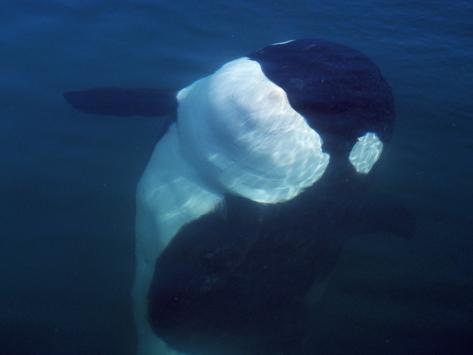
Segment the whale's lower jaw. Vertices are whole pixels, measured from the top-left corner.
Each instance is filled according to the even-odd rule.
[[[135,263],[135,275],[132,295],[134,319],[138,342],[138,355],[175,355],[180,354],[169,347],[159,338],[154,333],[148,321],[148,292],[154,272],[156,260],[178,231],[183,225],[214,209],[223,198],[221,194],[212,191],[204,185],[191,166],[181,156],[177,129],[174,124],[156,146],[150,160],[138,186],[136,198],[137,210],[136,218]]]

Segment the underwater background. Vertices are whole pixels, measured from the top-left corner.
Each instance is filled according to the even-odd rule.
[[[166,128],[166,120],[85,115],[70,108],[61,96],[64,91],[99,86],[180,88],[216,70],[222,64],[271,43],[297,38],[316,37],[344,44],[368,55],[379,67],[395,93],[397,119],[394,136],[382,156],[375,189],[397,196],[417,218],[416,233],[412,239],[375,235],[359,236],[348,241],[323,291],[312,304],[310,317],[314,320],[306,354],[473,354],[473,233],[471,213],[473,208],[473,2],[467,1],[209,1],[156,1],[27,0],[2,2],[0,22],[0,354],[133,354],[136,340],[133,328],[130,293],[133,275],[135,188],[153,147]]]

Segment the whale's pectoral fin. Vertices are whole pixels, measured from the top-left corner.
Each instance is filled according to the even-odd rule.
[[[83,112],[102,115],[129,116],[158,116],[175,115],[177,106],[176,91],[172,90],[150,89],[95,88],[86,90],[65,92],[64,97],[68,103],[78,110]]]
[[[360,207],[360,208],[354,216],[358,223],[358,228],[354,228],[354,230],[364,234],[369,233],[387,233],[407,239],[413,239],[416,229],[416,215],[410,210],[409,210],[403,202],[391,196],[385,195],[376,195]]]

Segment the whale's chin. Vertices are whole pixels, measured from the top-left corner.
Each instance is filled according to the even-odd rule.
[[[318,180],[323,174],[329,162],[329,155],[323,152],[321,138],[291,106],[283,89],[271,82],[263,73],[258,62],[246,58],[240,58],[226,64],[215,73],[192,84],[179,92],[177,96],[179,104],[177,125],[183,155],[203,179],[216,189],[238,195],[262,203],[277,203],[291,199]]]

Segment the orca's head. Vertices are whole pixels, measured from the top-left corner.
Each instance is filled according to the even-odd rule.
[[[350,174],[363,175],[368,174],[382,153],[383,145],[391,138],[395,116],[393,96],[390,87],[382,76],[377,66],[366,56],[358,51],[338,44],[316,39],[300,39],[267,46],[251,54],[249,58],[258,62],[267,77],[286,92],[291,106],[304,117],[310,127],[320,135],[323,142],[323,148],[330,156],[330,166],[334,165]]]
[[[304,39],[268,46],[245,57],[227,63],[214,73],[193,83],[178,92],[178,127],[182,153],[205,182],[217,191],[232,193],[262,203],[275,203],[290,200],[322,177],[333,186],[353,178],[364,180],[380,156],[384,143],[390,138],[394,119],[394,106],[391,90],[375,64],[359,52],[343,46],[320,40]]]

